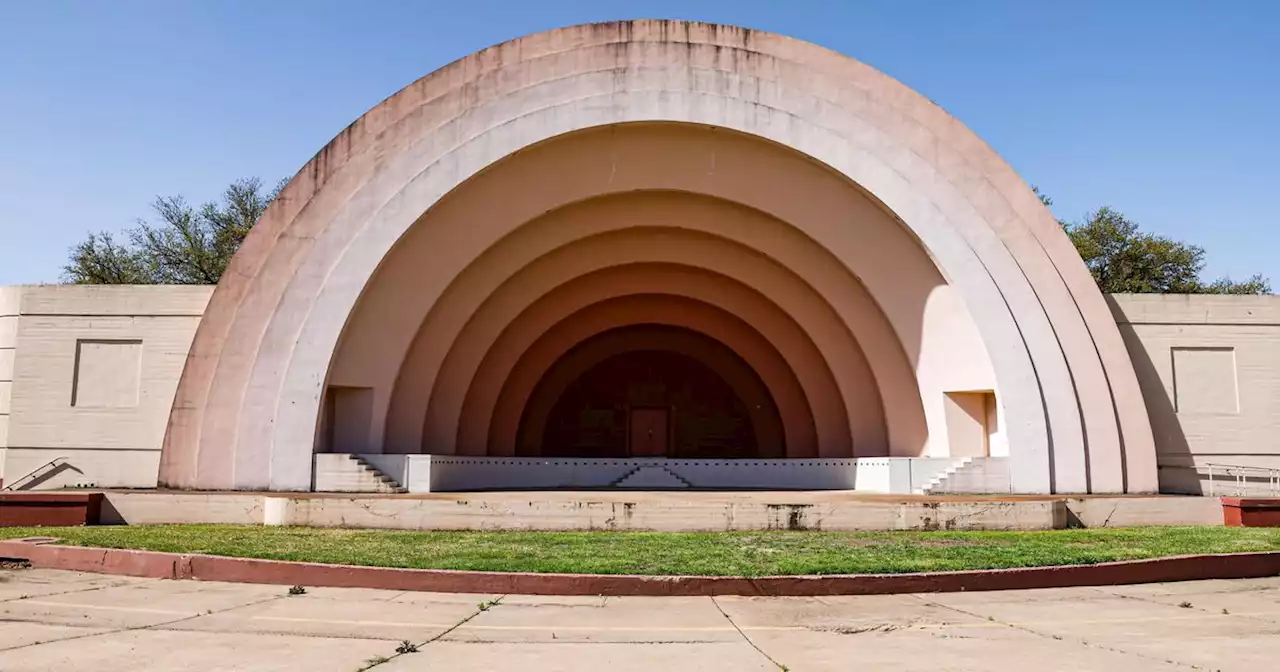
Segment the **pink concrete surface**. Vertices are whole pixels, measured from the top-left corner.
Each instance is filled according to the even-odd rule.
[[[971,318],[958,323],[977,332],[992,369],[1007,433],[1013,484],[1018,492],[1153,492],[1156,487],[1154,442],[1133,366],[1104,302],[1061,230],[1024,182],[992,150],[935,104],[861,63],[818,47],[759,31],[680,21],[624,21],[547,31],[482,51],[417,81],[365,115],[322,150],[284,190],[242,247],[205,313],[177,392],[161,463],[161,484],[179,487],[306,490],[322,399],[341,346],[366,329],[380,330],[391,340],[378,393],[385,409],[408,346],[437,303],[480,258],[536,216],[586,198],[642,188],[680,190],[711,195],[758,209],[798,229],[857,277],[890,324],[909,360],[919,342],[948,336],[937,327],[903,332],[921,305],[901,300],[900,286],[919,288],[940,277],[960,295]],[[592,171],[584,180],[566,179],[556,167],[576,166],[572,152],[531,168],[561,187],[508,190],[482,203],[485,216],[466,217],[464,227],[434,226],[457,193],[508,158],[592,129],[608,134],[636,122],[667,122],[702,134],[676,155],[633,145],[631,160],[617,161],[608,140],[577,144]],[[416,236],[430,242],[431,255],[411,293],[423,309],[403,312],[398,301],[377,302],[379,279],[400,243]],[[730,161],[705,149],[735,131],[762,155],[790,156],[824,172],[784,191],[771,183],[788,175]],[[880,347],[867,339],[807,327],[835,376],[848,376],[850,342],[873,364]],[[821,183],[835,178],[851,205],[835,213],[875,212],[864,221],[816,219],[804,185]],[[468,388],[470,364],[441,380],[444,438],[453,441]],[[905,233],[913,249],[896,256],[866,242],[869,231]],[[816,298],[838,308],[848,304],[811,289],[779,300],[786,311]],[[384,306],[396,320],[351,320],[361,306]],[[845,385],[839,399],[852,431],[861,408]],[[886,410],[898,408],[885,392],[899,386],[876,377]],[[898,284],[876,282],[876,268],[898,276]],[[926,386],[916,390],[926,410],[936,401]],[[783,265],[798,275],[810,265],[801,260]],[[475,213],[476,204],[457,199],[459,211]],[[923,271],[903,272],[924,260]]]
[[[930,362],[987,362],[979,342],[967,348],[958,339],[942,337],[928,349],[920,340],[931,291],[944,283],[922,250],[885,214],[823,170],[764,143],[721,132],[716,134],[670,125],[635,125],[609,131],[590,131],[556,139],[504,161],[458,189],[437,209],[433,209],[392,251],[357,310],[334,363],[333,379],[384,388],[383,377],[400,374],[384,439],[387,445],[418,445],[422,440],[401,428],[430,411],[442,423],[458,413],[451,408],[429,408],[425,390],[447,401],[456,396],[462,375],[473,374],[469,398],[498,383],[476,373],[474,360],[494,337],[484,334],[511,321],[516,309],[587,269],[640,260],[685,264],[731,278],[766,296],[783,314],[824,339],[818,346],[827,368],[841,373],[844,390],[817,393],[810,388],[810,397],[846,405],[846,416],[878,412],[864,400],[882,397],[890,451],[896,455],[921,455],[928,436],[920,395],[942,396]],[[518,187],[538,196],[520,200],[517,212],[486,207],[486,220],[527,221],[477,258],[432,306],[421,296],[395,289],[425,282],[419,260],[441,246],[436,237],[465,224],[470,210]],[[693,144],[731,166],[742,166],[740,179],[728,168],[718,168],[714,185],[698,184],[700,161],[675,162]],[[386,354],[378,361],[368,353],[396,350],[398,324],[416,325],[426,312],[404,362]],[[842,252],[857,275],[803,231],[846,232]],[[560,192],[597,183],[596,190],[631,190],[584,200],[585,194]],[[435,451],[448,452],[448,429],[429,442]],[[500,359],[511,345],[489,345],[489,359]],[[681,183],[700,192],[650,190]],[[945,438],[944,425],[934,413],[933,436]],[[609,159],[621,166],[605,184]],[[787,357],[798,370],[814,364]],[[860,349],[866,362],[847,362]],[[864,393],[865,379],[879,388]],[[794,225],[766,213],[771,211],[787,217]],[[885,439],[863,436],[874,446]],[[879,305],[867,287],[879,290]],[[438,379],[450,368],[452,380]],[[573,203],[555,210],[560,199]],[[856,230],[841,224],[857,220]],[[759,195],[777,193],[770,202]]]
[[[763,263],[747,264],[715,242],[688,236],[656,240],[639,236],[609,236],[568,255],[550,255],[540,270],[549,276],[512,284],[525,290],[517,297],[495,292],[495,301],[473,315],[442,370],[431,399],[425,406],[426,422],[422,445],[448,453],[469,396],[489,410],[520,357],[539,336],[586,305],[617,297],[640,294],[685,296],[739,315],[776,346],[791,351],[790,342],[810,342],[817,349],[812,360],[792,358],[789,362],[801,380],[812,380],[828,371],[836,386],[833,395],[809,394],[815,412],[845,424],[841,433],[883,452],[887,446],[884,415],[867,357],[842,327],[833,311],[784,270]],[[777,332],[790,326],[775,322],[797,324],[800,338],[782,339]],[[847,440],[844,446],[825,445],[831,456],[849,456]],[[905,367],[899,384],[912,382]],[[744,257],[762,263],[759,257]]]
[[[858,437],[884,447],[884,417],[874,404],[862,404],[852,422],[834,372],[804,327],[749,285],[690,267],[670,264],[638,264],[604,269],[567,282],[546,293],[514,318],[484,351],[460,408],[461,436],[473,441],[479,432],[499,432],[502,439],[494,448],[501,450],[528,400],[525,391],[537,383],[555,351],[568,350],[570,336],[584,338],[612,327],[646,322],[698,328],[749,360],[756,372],[776,383],[775,398],[787,393],[786,378],[794,378],[802,389],[804,404],[794,406],[786,419],[792,432],[805,432],[803,425],[816,423],[815,454],[824,449],[839,456],[851,453],[854,428],[867,432]],[[424,383],[411,357],[401,378],[408,417],[432,420],[427,401],[409,392]],[[843,382],[868,395],[875,395],[875,386],[864,366],[844,374]],[[424,439],[416,447],[445,453],[442,440],[428,445]],[[511,395],[499,416],[497,407],[505,388]],[[782,362],[771,362],[766,347],[779,353]],[[448,440],[448,428],[440,434]],[[727,322],[721,315],[737,318]]]
[[[114,549],[63,546],[41,539],[0,541],[0,557],[28,560],[34,567],[152,578],[332,587],[342,587],[485,594],[683,596],[700,595],[793,596],[856,595],[1004,590],[1058,587],[1136,584],[1176,581],[1270,577],[1280,574],[1280,552],[1179,556],[1157,559],[1052,567],[906,574],[740,577],[597,575],[480,572],[379,568]]]

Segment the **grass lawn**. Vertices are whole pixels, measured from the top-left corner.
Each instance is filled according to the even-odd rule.
[[[1083,564],[1186,554],[1280,550],[1280,529],[1208,527],[1158,527],[1019,532],[837,532],[807,531],[691,533],[615,532],[470,532],[357,530],[216,525],[161,525],[51,528],[0,528],[0,538],[55,536],[75,545],[373,566],[473,570],[668,575],[743,575],[747,576],[854,573],[888,573]]]

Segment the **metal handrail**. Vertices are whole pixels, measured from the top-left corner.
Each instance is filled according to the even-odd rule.
[[[1266,476],[1268,494],[1272,496],[1280,495],[1280,468],[1237,465],[1228,465],[1213,463],[1203,464],[1207,471],[1209,484],[1209,496],[1217,496],[1215,478],[1215,472],[1234,481],[1236,485],[1236,495],[1244,494],[1248,487],[1250,477],[1260,478]]]
[[[0,487],[0,491],[12,491],[16,490],[17,485],[28,479],[32,478],[45,469],[54,466],[60,462],[69,459],[65,456],[60,456],[54,458],[30,471],[7,485]]]

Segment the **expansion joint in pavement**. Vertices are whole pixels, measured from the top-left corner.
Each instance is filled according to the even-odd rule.
[[[1189,602],[1185,602],[1179,606],[1203,613],[1213,615],[1235,616],[1274,625],[1280,623],[1274,618],[1269,618],[1272,614],[1265,614],[1246,612],[1234,612],[1224,609],[1220,612],[1197,606]],[[1093,590],[1108,597],[1139,601],[1144,603],[1163,606],[1170,606],[1166,603],[1141,596],[1112,592],[1094,586]]]
[[[1003,626],[1045,638],[1060,641],[1065,640],[1064,636],[1038,630],[1016,623],[1005,621],[930,600],[920,595],[913,595],[913,597],[930,606],[948,610],[975,618],[985,619]],[[1135,657],[1150,661],[1159,662],[1194,670],[1204,670],[1207,669],[1193,664],[1168,659],[1155,658],[1131,651],[1103,645],[1078,637],[1073,637],[1072,640],[1086,647]]]
[[[773,665],[783,672],[786,672],[789,668],[772,657],[753,641],[722,607],[713,595],[709,598],[721,614],[748,644]]]
[[[161,630],[168,626],[211,615],[224,613],[238,609],[254,606],[281,599],[288,596],[284,594],[216,610],[211,610],[166,621],[139,626],[125,627],[58,639],[59,642],[63,642],[117,634],[124,632],[147,630]],[[45,643],[38,641],[0,649],[0,651],[9,651],[36,646]],[[79,592],[91,592],[86,590],[60,594],[69,594]]]
[[[364,666],[358,668],[357,672],[365,672],[401,656],[419,652],[420,649],[440,640],[478,616],[495,607],[499,606],[506,595],[501,595],[494,599],[478,603],[476,610],[436,635],[424,641],[417,643],[412,643],[407,640],[390,656],[381,656],[368,660]]]
[[[37,597],[48,597],[68,595],[92,592],[112,588],[127,586],[130,583],[126,581],[121,581],[86,588],[41,594]],[[21,595],[16,597],[0,599],[0,602],[13,602],[31,599],[34,596],[26,595]]]

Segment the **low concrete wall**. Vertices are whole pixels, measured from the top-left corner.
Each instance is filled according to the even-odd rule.
[[[470,530],[649,530],[672,531],[843,530],[1024,530],[1147,525],[1222,525],[1222,507],[1217,499],[1194,497],[1125,497],[1021,499],[860,496],[830,492],[729,493],[567,492],[405,496],[275,495],[264,493],[195,493],[107,491],[102,510],[103,524],[148,524],[181,523],[295,525],[348,528]]]
[[[1058,529],[1065,527],[1065,509],[1056,501],[981,502],[943,502],[776,503],[754,502],[705,503],[679,500],[634,502],[623,501],[535,499],[527,496],[508,500],[462,498],[457,500],[403,498],[372,500],[341,498],[278,498],[271,524],[322,527],[351,527],[385,529],[486,530],[637,530],[698,532],[780,530],[1017,530]]]
[[[1064,499],[1068,526],[1090,528],[1107,527],[1208,525],[1222,525],[1224,521],[1222,503],[1218,498],[1169,496],[1165,497],[1111,497]]]
[[[109,491],[104,493],[104,500],[101,511],[100,522],[107,525],[118,524],[140,525],[159,524],[232,524],[258,525],[264,522],[264,493],[206,493]]]

